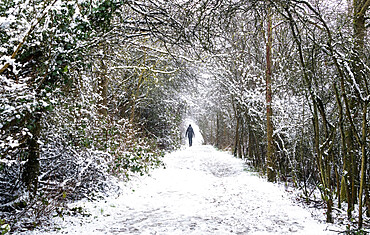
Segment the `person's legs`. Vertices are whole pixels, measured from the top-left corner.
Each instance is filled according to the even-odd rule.
[[[189,137],[189,146],[192,146],[192,139],[193,138]]]

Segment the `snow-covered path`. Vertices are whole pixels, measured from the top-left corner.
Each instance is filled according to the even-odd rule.
[[[153,171],[151,177],[142,177],[134,180],[119,197],[99,202],[81,202],[76,206],[84,206],[92,215],[88,217],[66,217],[58,222],[62,230],[55,232],[47,232],[58,234],[64,233],[75,234],[223,234],[335,234],[326,230],[326,226],[313,219],[308,211],[299,206],[294,204],[283,187],[267,182],[254,174],[245,170],[242,160],[237,159],[226,153],[218,151],[211,146],[198,145],[166,155],[165,159],[166,169],[158,169]]]

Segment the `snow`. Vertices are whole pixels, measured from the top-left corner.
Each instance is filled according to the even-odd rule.
[[[312,217],[310,212],[301,205],[294,203],[291,196],[281,185],[268,182],[254,173],[247,170],[242,160],[235,158],[226,152],[218,151],[210,146],[201,145],[199,140],[195,140],[201,136],[195,123],[191,123],[196,133],[193,147],[183,146],[181,150],[166,155],[165,160],[166,167],[154,170],[151,176],[139,177],[125,184],[123,190],[119,196],[115,197],[110,196],[100,201],[80,201],[70,205],[70,207],[82,207],[92,216],[64,216],[64,218],[54,218],[52,222],[57,229],[50,229],[46,231],[37,230],[27,234],[192,234],[319,234],[337,234],[327,230],[325,223]]]

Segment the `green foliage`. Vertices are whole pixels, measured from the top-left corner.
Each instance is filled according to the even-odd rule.
[[[9,223],[8,225],[4,219],[0,219],[0,234],[2,235],[7,234],[10,230],[11,229]]]
[[[111,24],[112,17],[115,12],[122,4],[120,1],[109,0],[105,0],[101,2],[100,3],[97,7],[93,9],[93,12],[90,17],[91,17],[91,21],[94,22],[94,26],[98,29],[99,29],[105,32],[109,30],[111,26],[110,22]]]
[[[369,232],[363,229],[351,229],[351,226],[349,225],[346,226],[346,231],[344,232],[343,233],[347,235],[365,235],[369,234]]]
[[[57,207],[55,211],[55,213],[54,217],[59,217],[63,218],[65,216],[78,216],[89,217],[92,215],[88,213],[87,213],[85,209],[82,207],[75,207],[68,209],[67,209],[63,207]]]
[[[113,160],[110,164],[108,171],[113,174],[121,178],[129,179],[132,174],[137,174],[141,175],[148,174],[150,169],[158,167],[162,165],[162,159],[164,156],[164,152],[158,149],[158,147],[156,143],[148,138],[136,137],[132,135],[127,135],[126,133],[126,137],[121,140],[121,144],[117,143],[117,138],[112,137],[116,142],[112,145],[108,143],[108,149],[110,149],[113,159]]]

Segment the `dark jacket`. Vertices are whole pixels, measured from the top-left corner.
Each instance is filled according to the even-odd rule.
[[[189,138],[193,138],[191,137],[195,136],[193,129],[191,126],[189,126],[186,131],[185,137],[186,136],[188,136]]]

